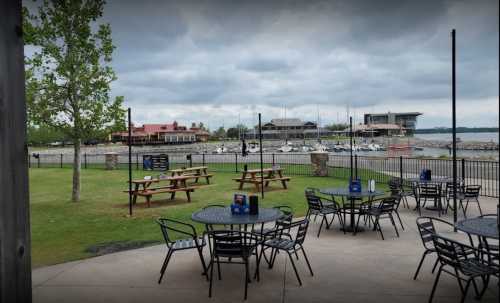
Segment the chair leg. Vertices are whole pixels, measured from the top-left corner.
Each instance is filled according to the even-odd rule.
[[[296,266],[294,262],[291,254],[289,253],[291,252],[287,252],[289,257],[289,259],[295,272],[296,276],[300,286],[302,286],[302,283],[297,270]]]
[[[462,293],[461,303],[465,302],[466,297],[467,295],[468,289],[470,285],[473,280],[471,277],[468,281],[467,279],[467,281],[463,294]]]
[[[210,271],[209,288],[209,297],[211,297],[212,293],[213,276],[214,263],[215,261],[213,256],[212,254],[211,261]]]
[[[309,261],[305,251],[303,247],[302,246],[300,247],[301,249],[307,264],[310,271],[312,277],[314,275]]]
[[[161,269],[161,273],[160,277],[158,281],[158,284],[160,284],[162,279],[165,272],[170,259],[173,253],[173,252],[170,248],[169,250],[163,264]]]
[[[483,284],[483,288],[480,293],[476,298],[476,299],[480,300],[483,296],[485,292],[488,287],[490,276],[490,275],[485,276],[487,277],[482,276]]]
[[[422,265],[425,258],[429,252],[427,249],[423,254],[421,258],[418,266],[413,278],[413,280],[416,280]]]
[[[216,259],[218,270],[218,280],[221,280],[221,274],[220,261],[219,257],[216,257]]]
[[[434,273],[437,266],[439,262],[439,258],[436,258],[436,260],[433,266],[433,268],[431,272],[432,273]]]
[[[207,269],[205,261],[203,256],[202,249],[200,248],[198,249],[197,247],[198,254],[199,254],[203,269],[203,272],[206,277],[207,281],[208,281]]]
[[[480,206],[480,204],[478,200],[476,200],[477,202],[478,207],[481,217],[483,215],[482,210]]]
[[[397,216],[399,221],[403,231],[404,229],[404,227],[398,211],[396,210],[395,212]]]
[[[322,218],[320,226],[318,231],[317,236],[319,238],[322,227],[325,220],[325,219],[324,215],[323,218]]]
[[[441,265],[436,276],[431,293],[430,297],[428,302],[431,303],[433,303],[432,302],[436,288],[437,285],[441,274],[443,265]]]
[[[345,225],[345,224],[340,213],[337,213],[342,229],[344,234],[346,234]]]
[[[358,234],[357,233],[358,227],[359,227],[359,223],[361,216],[362,215],[359,215],[356,223],[354,231],[354,235]]]
[[[381,228],[379,221],[379,217],[376,217],[374,225],[376,229],[377,227],[380,234],[381,234],[382,240],[385,240]]]
[[[394,219],[391,213],[389,213],[389,216],[392,224],[395,229],[397,236],[398,237],[399,237],[399,233]]]
[[[245,287],[244,300],[246,300],[247,299],[248,283],[250,279],[249,272],[248,258],[244,258],[245,268]]]

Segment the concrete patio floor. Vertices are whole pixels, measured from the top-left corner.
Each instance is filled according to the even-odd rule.
[[[430,273],[436,256],[427,257],[417,281],[412,279],[423,249],[415,223],[417,212],[400,207],[405,229],[397,239],[390,222],[385,220],[381,223],[386,241],[382,241],[379,234],[369,230],[354,236],[339,231],[337,220],[331,230],[322,230],[320,238],[315,237],[320,222],[311,222],[305,245],[315,276],[310,276],[303,258],[297,262],[303,285],[299,285],[285,253],[278,255],[277,262],[271,271],[261,264],[261,280],[249,284],[248,302],[427,302],[435,275]],[[244,265],[222,264],[222,280],[217,280],[215,275],[212,299],[208,297],[208,283],[202,275],[200,262],[196,251],[178,252],[174,254],[161,284],[157,283],[160,268],[166,253],[165,245],[150,247],[106,255],[89,259],[36,269],[33,273],[33,301],[38,303],[47,302],[117,302],[121,303],[132,302],[228,302],[243,301],[244,285]],[[456,279],[443,273],[433,302],[459,302],[460,292]],[[492,279],[482,302],[499,302],[499,292],[496,277]],[[481,205],[485,213],[495,213],[497,199],[482,198]],[[472,287],[467,302],[474,302]],[[477,213],[473,204],[469,217]],[[437,215],[433,212],[424,211],[423,215]],[[452,218],[449,214],[443,217],[451,222]],[[204,256],[208,261],[208,250]]]

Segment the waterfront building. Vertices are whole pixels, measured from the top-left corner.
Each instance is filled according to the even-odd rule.
[[[400,132],[400,134],[409,135],[413,135],[415,131],[417,122],[417,117],[423,114],[419,112],[411,112],[393,113],[389,112],[387,113],[368,113],[364,115],[364,124],[366,125],[368,130],[376,132],[377,135],[389,135],[394,134],[395,131],[394,124]]]
[[[132,126],[131,142],[135,145],[149,144],[186,144],[198,142],[204,142],[208,140],[209,133],[193,123],[191,128],[188,129],[186,126],[179,125],[175,120],[172,124],[144,124],[141,126]],[[123,132],[116,132],[112,134],[112,140],[115,142],[120,142],[127,143],[128,139],[128,131]]]
[[[262,124],[262,131],[263,139],[277,139],[281,140],[292,139],[308,139],[328,136],[333,133],[325,128],[318,127],[317,123],[309,121],[305,121],[295,118],[288,118],[286,119],[273,119],[270,121]],[[258,126],[255,126],[255,128],[246,132],[245,137],[248,138],[254,138],[258,132]]]

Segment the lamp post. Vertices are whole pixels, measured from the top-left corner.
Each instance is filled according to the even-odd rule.
[[[453,205],[454,211],[453,216],[454,224],[458,223],[457,222],[457,197],[456,199],[457,191],[457,174],[456,151],[456,44],[455,40],[456,32],[453,28],[451,32],[452,44],[452,150],[453,172]]]
[[[127,139],[128,147],[128,167],[129,187],[129,215],[131,216],[133,215],[132,204],[132,150],[131,139],[132,131],[131,126],[132,128],[131,115],[131,108],[128,108],[128,141]]]
[[[259,113],[258,115],[258,119],[259,139],[260,160],[261,180],[261,196],[263,200],[264,198],[264,183],[263,164],[263,156],[262,137],[261,118],[261,113]]]
[[[354,179],[353,178],[353,135],[352,120],[352,116],[350,116],[349,119],[349,128],[350,146],[350,180]]]

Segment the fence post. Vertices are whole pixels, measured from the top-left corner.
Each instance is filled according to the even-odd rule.
[[[465,180],[466,176],[465,171],[465,160],[463,157],[461,160],[461,166],[462,174],[461,172],[462,179],[465,185]]]
[[[400,179],[402,182],[403,178],[403,158],[404,157],[400,156],[399,166],[401,167],[399,167],[400,173]]]
[[[60,168],[63,168],[63,155],[61,152],[60,157]]]
[[[205,166],[205,153],[202,153],[202,166]]]
[[[87,169],[87,155],[88,154],[84,153],[84,168]]]
[[[28,168],[31,168],[31,156],[29,153],[27,155],[28,159],[27,163],[28,161]]]
[[[358,177],[358,157],[356,154],[354,157],[355,162],[354,160],[355,164],[355,179],[359,178]]]
[[[275,155],[276,154],[272,153],[272,165],[274,168],[275,164]]]
[[[139,170],[139,153],[136,153],[136,170]]]
[[[38,155],[37,162],[37,167],[40,168],[40,155]]]
[[[238,170],[238,155],[239,154],[235,153],[235,171],[237,174]]]

